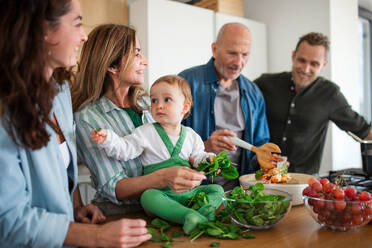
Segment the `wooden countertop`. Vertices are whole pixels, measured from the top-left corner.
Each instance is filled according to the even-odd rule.
[[[312,248],[325,247],[329,248],[334,247],[340,248],[347,247],[359,248],[362,247],[372,247],[372,224],[369,224],[357,230],[351,230],[346,232],[334,231],[323,228],[316,222],[315,222],[307,211],[304,205],[293,207],[285,218],[273,228],[267,230],[255,231],[250,231],[257,237],[254,239],[232,240],[225,240],[204,236],[199,238],[192,243],[187,236],[176,238],[184,240],[184,242],[174,242],[172,247],[177,248],[202,247],[208,247],[213,242],[221,242],[219,247],[236,248],[254,248],[299,247],[308,247]],[[116,220],[123,217],[130,218],[142,218],[148,220],[144,214],[132,214],[124,216],[110,216],[107,221]],[[143,248],[161,247],[161,243],[147,242],[139,246]],[[171,231],[181,231],[181,225],[172,227]]]

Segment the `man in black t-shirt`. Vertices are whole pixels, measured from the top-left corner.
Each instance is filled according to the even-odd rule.
[[[328,37],[320,33],[310,33],[301,37],[292,56],[293,65],[291,72],[285,72],[274,74],[263,74],[255,81],[263,93],[266,106],[266,111],[270,133],[271,142],[278,144],[282,150],[282,154],[288,156],[288,160],[291,162],[290,171],[295,172],[313,174],[319,172],[320,164],[328,126],[330,120],[343,130],[352,132],[363,139],[372,139],[371,127],[362,116],[353,111],[337,85],[319,75],[320,71],[328,64],[327,56],[329,48]]]

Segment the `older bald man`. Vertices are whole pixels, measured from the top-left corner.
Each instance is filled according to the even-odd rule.
[[[256,146],[260,146],[269,141],[269,134],[267,122],[265,114],[265,105],[263,97],[257,86],[241,74],[241,72],[248,60],[251,46],[251,34],[247,27],[238,23],[228,23],[221,28],[218,34],[216,41],[212,43],[212,50],[213,56],[207,64],[201,65],[184,70],[179,75],[185,78],[190,84],[194,100],[194,106],[191,114],[184,122],[185,125],[191,127],[201,136],[204,141],[206,151],[217,153],[223,150],[230,150],[229,156],[231,160],[236,163],[241,175],[253,172],[259,168],[255,156],[251,151],[245,150],[235,147],[227,136],[236,136]],[[229,190],[239,184],[238,180],[232,181],[219,177],[214,182],[223,186],[225,190]]]

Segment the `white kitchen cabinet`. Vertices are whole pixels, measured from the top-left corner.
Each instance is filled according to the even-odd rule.
[[[251,30],[253,42],[250,57],[243,74],[252,80],[259,76],[262,73],[267,71],[266,33],[266,28],[264,24],[243,18],[217,13],[210,10],[172,1],[164,0],[137,0],[129,4],[129,24],[135,28],[144,54],[147,58],[149,62],[145,72],[145,88],[148,89],[155,80],[161,76],[168,74],[177,74],[187,68],[198,65],[207,63],[212,56],[211,45],[215,38],[219,29],[224,23],[231,22],[239,22],[244,24]]]

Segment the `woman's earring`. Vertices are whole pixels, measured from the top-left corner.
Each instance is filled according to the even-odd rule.
[[[47,54],[49,55],[47,56],[51,56],[52,53],[51,50],[48,50]]]

